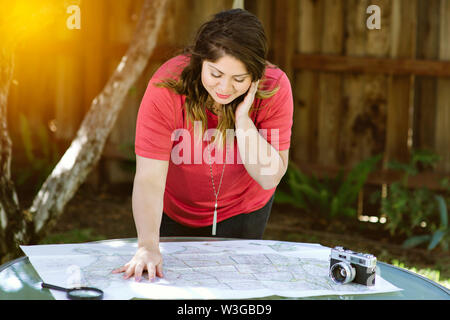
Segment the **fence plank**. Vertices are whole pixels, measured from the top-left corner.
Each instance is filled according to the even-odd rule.
[[[425,77],[417,76],[415,84],[414,118],[413,129],[413,149],[423,149],[434,150],[436,121],[436,89],[437,79],[433,77]],[[439,22],[440,0],[431,0],[426,2],[422,1],[418,1],[418,23],[417,46],[417,59],[430,59],[437,60],[439,57]],[[449,64],[449,77],[450,75],[450,62]]]
[[[320,79],[319,87],[320,93],[320,100],[318,106],[318,125],[319,129],[318,136],[318,164],[334,164],[338,162],[337,155],[337,146],[339,143],[339,137],[338,133],[340,128],[342,93],[342,77],[340,74],[320,73],[319,77]],[[344,15],[343,6],[343,2],[339,0],[328,0],[324,2],[323,21],[327,25],[323,30],[321,41],[322,41],[322,52],[326,54],[341,54],[343,50],[343,38],[344,34],[343,25],[343,19]]]
[[[361,146],[363,155],[377,154],[385,151],[386,145],[387,109],[388,97],[387,76],[384,74],[364,74],[364,85],[362,94],[365,107],[362,113],[355,119],[354,128],[358,131],[363,132],[370,147],[368,148]],[[391,23],[392,7],[392,2],[389,0],[378,0],[374,1],[370,1],[369,4],[379,6],[381,13],[381,21],[380,29],[366,30],[367,39],[366,44],[366,57],[377,59],[384,59],[389,56],[389,52],[391,44],[391,33],[392,27]],[[371,138],[370,143],[368,138],[370,135]],[[353,159],[352,163],[357,163]]]
[[[316,162],[318,151],[317,137],[318,131],[317,106],[319,102],[319,73],[300,69],[295,74],[295,82],[293,83],[294,107],[294,125],[292,131],[292,148],[293,146],[292,158],[296,163],[305,162]],[[321,49],[321,37],[323,25],[322,23],[323,19],[322,15],[324,1],[300,0],[298,8],[298,12],[299,18],[296,27],[298,31],[297,52],[304,54],[318,53]]]
[[[437,86],[436,124],[436,131],[435,136],[436,140],[435,145],[436,151],[441,157],[436,170],[447,172],[450,172],[450,79],[439,79]],[[440,39],[439,58],[443,60],[450,60],[450,1],[441,0],[440,17]]]
[[[426,59],[405,59],[365,57],[346,55],[305,54],[300,54],[296,53],[293,57],[292,65],[294,69],[301,69],[333,72],[356,73],[378,74],[397,75],[415,75],[437,77],[450,77],[450,61],[445,61]],[[425,48],[425,46],[418,46],[418,48]],[[367,49],[370,44],[368,40]],[[371,30],[370,33],[375,32]]]
[[[365,102],[364,90],[366,75],[362,74],[343,74],[343,103],[341,113],[341,126],[338,133],[340,137],[338,148],[338,152],[339,162],[344,165],[349,164],[351,165],[370,155],[373,138],[371,136],[369,123],[372,119],[365,115],[370,107]],[[368,1],[350,0],[345,2],[346,19],[345,23],[346,33],[348,35],[345,40],[345,54],[355,56],[364,56],[366,52],[367,36],[365,18]]]
[[[275,4],[273,0],[266,1],[254,0],[244,0],[245,9],[252,13],[256,15],[263,25],[266,36],[268,40],[270,53],[274,52],[271,47],[272,43],[273,35],[273,18],[272,20]],[[269,56],[269,60],[273,59]]]
[[[450,179],[450,173],[422,172],[414,176],[410,176],[407,182],[407,187],[414,188],[426,187],[433,190],[445,190],[440,183],[443,178],[447,178]],[[346,174],[351,171],[351,167],[334,166],[326,165],[321,165],[310,163],[303,163],[299,166],[303,173],[310,175],[314,174],[318,178],[334,177],[342,171]],[[391,184],[402,179],[403,173],[398,171],[390,170],[376,170],[368,176],[367,184],[378,186],[385,184]]]
[[[293,77],[292,58],[296,45],[296,38],[294,32],[294,27],[296,8],[296,1],[290,0],[284,0],[282,1],[276,1],[275,6],[275,23],[273,43],[274,58],[274,63],[278,65],[286,74],[291,80]]]
[[[402,161],[407,161],[408,157],[408,137],[410,126],[410,108],[412,105],[412,87],[414,83],[414,76],[397,76],[389,76],[388,87],[387,129],[386,138],[386,155],[385,162],[394,159]],[[392,2],[392,20],[391,57],[402,58],[411,58],[415,56],[416,21],[417,11],[417,1],[405,0]]]

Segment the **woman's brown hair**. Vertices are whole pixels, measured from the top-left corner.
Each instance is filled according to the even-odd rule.
[[[183,70],[179,80],[167,79],[157,85],[172,89],[179,94],[186,96],[185,107],[188,122],[202,121],[202,135],[207,126],[207,119],[205,107],[210,107],[214,102],[204,87],[201,80],[202,62],[206,60],[214,62],[226,55],[230,55],[239,60],[244,64],[253,81],[261,80],[255,97],[262,99],[273,96],[279,88],[264,91],[264,82],[263,75],[268,64],[266,59],[267,53],[267,41],[263,26],[256,16],[243,9],[234,9],[217,13],[213,18],[202,25],[197,32],[193,44],[185,49],[185,55],[190,58],[190,62]],[[215,140],[225,143],[224,138],[227,129],[234,129],[235,123],[235,110],[246,94],[244,94],[222,107],[222,114],[219,120],[217,128],[219,135]]]

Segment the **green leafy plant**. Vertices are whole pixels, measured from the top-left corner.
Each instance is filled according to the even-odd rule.
[[[422,244],[428,242],[427,250],[433,250],[440,242],[443,250],[448,250],[448,245],[450,237],[450,228],[448,224],[448,214],[446,202],[444,198],[440,195],[434,195],[439,209],[440,224],[438,228],[433,232],[429,234],[414,236],[407,239],[403,244],[404,248],[409,248],[417,246]]]
[[[314,175],[308,176],[300,171],[301,170],[290,161],[287,172],[284,178],[288,191],[286,192],[280,189],[278,189],[275,195],[275,201],[278,203],[287,203],[310,212],[316,212],[326,217],[345,216],[352,217],[356,216],[357,212],[355,206],[358,195],[365,183],[370,172],[372,172],[377,162],[381,159],[381,155],[377,155],[361,162],[354,166],[346,176],[342,170],[334,178],[327,177],[320,179]]]
[[[381,211],[387,218],[386,227],[389,231],[391,235],[404,235],[409,238],[404,242],[404,246],[410,248],[424,243],[429,242],[428,249],[432,251],[440,242],[445,250],[448,246],[448,215],[446,201],[445,197],[427,188],[423,187],[413,189],[408,187],[408,181],[409,177],[414,176],[422,170],[430,167],[434,167],[439,158],[438,155],[426,150],[417,150],[412,152],[409,163],[402,163],[395,161],[388,162],[388,168],[403,172],[402,178],[389,186],[387,196],[382,198],[380,191],[371,196],[373,202],[381,200]],[[442,186],[449,191],[448,181],[442,180]],[[426,232],[427,234],[416,234],[421,233]]]
[[[387,217],[386,228],[392,236],[393,234],[410,236],[413,235],[414,230],[424,223],[430,225],[433,221],[433,217],[436,210],[436,203],[433,199],[434,193],[430,190],[426,188],[410,189],[408,188],[400,182],[395,182],[390,185],[387,197],[381,199],[381,212]]]

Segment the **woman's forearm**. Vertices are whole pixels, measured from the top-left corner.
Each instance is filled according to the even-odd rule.
[[[155,190],[159,189],[152,187],[152,183],[148,181],[142,181],[138,179],[135,179],[133,188],[132,203],[133,215],[136,227],[139,247],[145,247],[149,249],[159,249],[159,233],[163,209],[163,194]]]
[[[258,131],[250,117],[246,116],[242,116],[237,118],[235,123],[237,143],[240,156],[244,166],[251,177],[260,184],[263,189],[271,189],[277,186],[286,171],[286,165],[279,153]]]

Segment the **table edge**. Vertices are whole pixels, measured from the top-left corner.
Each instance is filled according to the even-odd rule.
[[[450,297],[450,290],[442,285],[434,281],[419,274],[406,269],[395,266],[385,262],[379,261],[377,261],[377,264],[382,264],[388,267],[393,268],[406,273],[416,276],[440,289]]]
[[[2,272],[14,264],[15,264],[22,261],[23,260],[28,260],[28,257],[26,256],[22,256],[20,257],[15,259],[7,262],[1,265],[0,266],[0,272]]]

